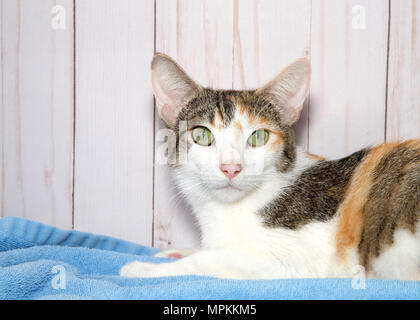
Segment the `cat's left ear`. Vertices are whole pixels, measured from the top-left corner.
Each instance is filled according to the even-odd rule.
[[[277,107],[280,112],[282,121],[286,125],[293,125],[299,118],[303,105],[305,99],[308,94],[310,85],[311,68],[310,61],[305,58],[303,58],[296,60],[283,69],[278,75],[261,88],[256,92],[262,94],[267,98]]]

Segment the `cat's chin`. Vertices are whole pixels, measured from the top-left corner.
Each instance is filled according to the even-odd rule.
[[[217,190],[223,190],[228,192],[229,191],[240,191],[238,192],[242,191],[241,189],[235,186],[228,184],[230,185],[228,185],[221,187],[217,188]]]
[[[227,186],[217,188],[213,190],[214,197],[215,197],[218,201],[227,203],[231,202],[235,202],[243,198],[247,193],[247,191],[231,185],[227,185]]]

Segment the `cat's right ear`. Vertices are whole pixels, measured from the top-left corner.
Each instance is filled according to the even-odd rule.
[[[194,97],[199,91],[201,87],[193,81],[177,63],[168,56],[160,53],[154,56],[151,64],[152,86],[156,101],[159,116],[170,126],[174,126],[178,117],[179,113],[190,99]]]
[[[302,109],[304,101],[309,92],[311,69],[310,61],[305,58],[303,58],[296,60],[283,69],[278,75],[261,88],[256,92],[262,94],[272,101],[280,113],[282,122],[286,125],[292,126],[298,119]]]

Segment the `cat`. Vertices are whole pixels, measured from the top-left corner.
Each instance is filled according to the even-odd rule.
[[[161,252],[157,256],[182,258],[172,262],[157,264],[135,261],[122,267],[120,274],[127,277],[151,277],[185,275],[197,275],[236,279],[351,277],[362,267],[368,277],[420,280],[420,140],[390,143],[363,149],[339,160],[329,161],[306,152],[296,146],[292,126],[298,119],[309,90],[311,69],[309,60],[302,58],[293,62],[261,88],[246,91],[216,90],[205,88],[194,82],[176,62],[164,54],[156,54],[151,62],[152,84],[159,115],[176,134],[176,149],[173,167],[174,181],[191,206],[201,228],[202,248],[198,250],[169,250]],[[182,152],[187,152],[187,161],[180,161]]]

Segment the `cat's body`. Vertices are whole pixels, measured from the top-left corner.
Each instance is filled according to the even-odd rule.
[[[136,262],[124,266],[120,273],[126,276],[147,277],[192,274],[239,279],[258,279],[320,277],[352,277],[363,265],[368,276],[397,279],[420,279],[420,140],[389,144],[362,150],[340,160],[328,161],[305,152],[295,147],[292,126],[298,117],[309,86],[309,63],[305,60],[298,60],[267,85],[255,91],[219,91],[201,88],[185,75],[182,70],[166,56],[157,55],[152,65],[154,90],[160,115],[177,134],[177,149],[171,156],[177,156],[177,163],[173,166],[174,180],[191,206],[201,228],[202,248],[195,252],[169,251],[159,256],[186,256],[176,261],[159,265]],[[181,162],[181,152],[188,153],[188,161]],[[183,121],[187,121],[184,127],[178,125]]]

